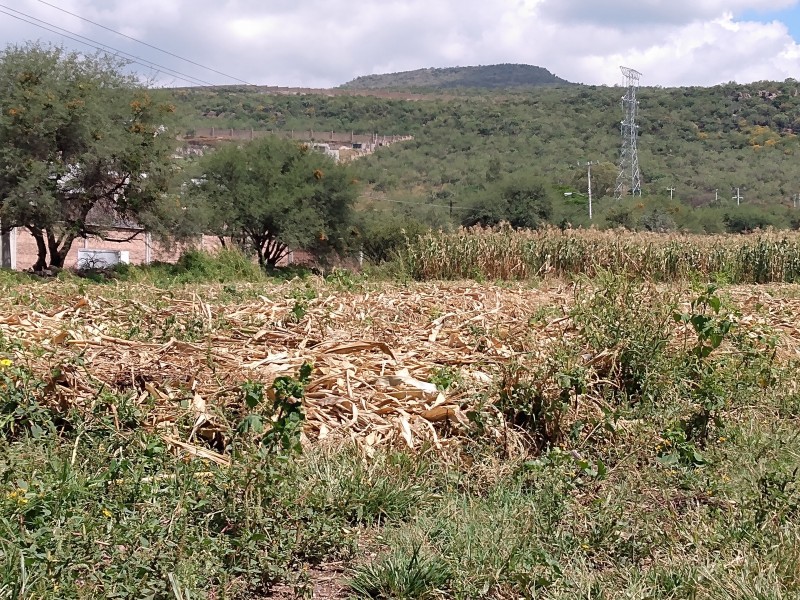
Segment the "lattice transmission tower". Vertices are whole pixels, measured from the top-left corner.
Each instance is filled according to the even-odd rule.
[[[641,177],[637,149],[637,139],[638,127],[636,120],[638,110],[637,91],[642,74],[634,69],[624,67],[620,68],[625,79],[626,93],[622,100],[622,105],[624,117],[621,123],[621,133],[622,141],[618,175],[615,190],[615,198],[619,199],[629,193],[635,196],[641,196]]]

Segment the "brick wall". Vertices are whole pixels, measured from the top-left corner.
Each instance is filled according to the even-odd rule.
[[[82,249],[128,251],[130,264],[147,264],[147,235],[142,231],[131,240],[126,242],[111,242],[93,237],[85,239],[79,238],[75,240],[65,261],[65,268],[76,268],[78,260],[78,251]],[[222,248],[221,243],[216,236],[202,235],[194,243],[177,244],[168,249],[152,241],[149,256],[150,262],[160,262],[175,263],[185,250],[195,249],[213,253]],[[20,270],[31,269],[37,260],[37,248],[35,238],[26,230],[18,227],[15,231],[15,263],[11,267]],[[312,255],[304,251],[296,251],[280,261],[278,266],[285,266],[291,263],[311,264],[315,262]],[[107,234],[111,237],[128,238],[133,232],[128,229],[116,232],[112,231]],[[13,244],[14,237],[10,237]]]
[[[65,262],[65,268],[73,268],[77,266],[78,252],[81,249],[128,251],[131,264],[146,264],[148,259],[147,238],[145,233],[141,232],[132,240],[120,243],[105,241],[99,238],[92,237],[85,239],[75,239]],[[149,258],[151,262],[175,262],[184,251],[191,248],[201,249],[211,252],[218,250],[221,246],[217,237],[204,235],[194,243],[173,246],[172,248],[165,248],[153,241],[150,246]],[[23,270],[31,268],[37,260],[37,248],[35,240],[27,230],[18,228],[16,232],[16,269]],[[132,234],[132,231],[119,231],[108,235],[124,238]]]

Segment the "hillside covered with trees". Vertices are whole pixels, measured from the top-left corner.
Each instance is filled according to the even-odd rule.
[[[522,64],[500,64],[496,65],[420,69],[402,72],[361,76],[341,86],[340,89],[360,90],[371,89],[412,89],[417,88],[446,90],[455,88],[502,89],[543,86],[570,85],[568,81],[558,77],[542,67]]]
[[[707,88],[640,88],[639,147],[644,192],[642,198],[612,200],[619,151],[622,87],[573,86],[442,95],[410,101],[363,97],[314,95],[265,95],[242,88],[181,90],[174,96],[184,127],[239,127],[284,130],[314,129],[414,135],[414,140],[383,149],[353,165],[366,189],[360,204],[386,220],[385,210],[399,219],[408,218],[437,227],[509,219],[493,200],[508,196],[510,187],[527,188],[537,216],[530,225],[543,220],[557,224],[615,226],[660,230],[681,229],[700,232],[737,231],[769,226],[796,227],[800,224],[800,211],[794,208],[793,194],[800,193],[800,101],[798,81],[730,84]],[[588,221],[586,169],[577,163],[591,160],[600,162],[593,169],[594,221]],[[738,187],[741,194],[741,207],[731,198]]]

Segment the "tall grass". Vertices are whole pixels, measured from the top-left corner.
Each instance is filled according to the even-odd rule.
[[[222,249],[214,253],[192,250],[185,252],[175,264],[162,263],[125,270],[124,276],[135,281],[151,281],[161,283],[194,283],[215,282],[220,283],[241,281],[256,282],[266,279],[264,271],[248,256],[236,249]]]
[[[603,271],[630,273],[656,281],[675,281],[699,276],[718,279],[731,283],[800,282],[800,233],[767,231],[749,235],[710,235],[639,233],[620,230],[562,230],[554,228],[516,231],[506,226],[489,229],[471,228],[451,232],[432,232],[409,239],[400,256],[403,266],[412,278],[422,280],[474,278],[497,280],[519,280],[544,276],[594,275]]]

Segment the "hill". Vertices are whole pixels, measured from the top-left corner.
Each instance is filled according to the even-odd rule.
[[[563,85],[570,85],[570,82],[558,77],[542,67],[522,64],[500,64],[496,65],[441,68],[430,68],[396,73],[361,76],[341,86],[340,89],[354,90],[377,89],[406,89],[411,88],[440,89],[444,90],[458,88],[499,89]]]
[[[460,222],[474,204],[501,195],[521,177],[535,178],[547,185],[553,209],[546,217],[549,222],[588,225],[586,169],[578,167],[578,161],[601,161],[592,171],[595,225],[716,232],[768,226],[800,227],[800,210],[795,195],[800,193],[800,83],[790,79],[784,82],[731,83],[714,87],[640,88],[639,151],[644,197],[620,202],[612,199],[620,144],[620,88],[576,85],[496,90],[437,92],[416,100],[322,93],[287,95],[242,88],[194,88],[169,92],[185,127],[252,128],[257,129],[373,132],[383,135],[413,135],[415,140],[384,148],[353,166],[374,206],[413,216],[439,228]],[[739,187],[744,199],[740,208],[731,197]],[[669,188],[675,188],[671,202]]]

